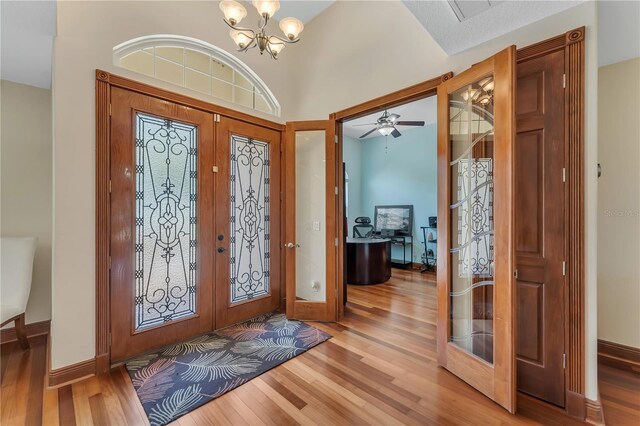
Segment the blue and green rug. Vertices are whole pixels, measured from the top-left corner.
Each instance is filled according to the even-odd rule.
[[[151,425],[164,425],[296,356],[330,338],[327,333],[299,321],[287,320],[283,314],[270,313],[227,328],[191,339],[127,361],[126,366],[137,394],[147,415]]]

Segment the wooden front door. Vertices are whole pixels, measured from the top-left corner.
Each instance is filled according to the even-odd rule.
[[[511,412],[516,409],[515,360],[515,314],[513,218],[513,148],[515,132],[515,46],[511,46],[438,86],[438,293],[437,346],[438,363]]]
[[[517,306],[517,367],[518,389],[559,406],[564,406],[564,308],[565,202],[563,168],[565,163],[564,104],[563,74],[564,70],[564,51],[560,51],[517,64],[517,133],[515,147],[515,231]]]
[[[280,143],[281,133],[234,119],[222,117],[216,128],[216,139],[215,162],[217,169],[215,176],[216,222],[215,229],[216,301],[216,329],[221,327],[274,310],[279,306],[281,298],[280,283],[280,226],[281,222],[280,205]]]
[[[127,90],[112,87],[111,94],[111,251],[111,362],[117,362],[137,354],[208,331],[213,330],[213,213],[214,201],[212,168],[213,162],[214,123],[212,114]]]
[[[338,243],[337,236],[338,226],[342,226],[337,214],[338,195],[336,161],[335,120],[318,120],[320,121],[287,122],[284,153],[285,188],[284,192],[285,208],[285,226],[284,239],[286,298],[286,317],[304,320],[337,321],[337,259]]]

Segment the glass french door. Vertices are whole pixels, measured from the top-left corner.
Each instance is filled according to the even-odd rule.
[[[284,246],[286,294],[286,317],[295,319],[325,321],[336,321],[337,303],[337,270],[336,266],[337,252],[337,194],[335,127],[335,120],[287,122],[284,152],[284,203],[285,213]]]
[[[226,117],[216,123],[216,179],[215,246],[216,286],[216,329],[272,311],[279,307],[281,298],[280,283],[280,233],[281,225],[280,202],[280,152],[281,132]]]
[[[515,45],[441,84],[438,89],[438,239],[438,299],[437,344],[438,364],[459,377],[511,412],[515,412],[515,305],[513,223],[513,160],[515,133]]]
[[[213,187],[213,147],[214,129],[213,114],[208,113],[119,88],[111,88],[112,115],[111,120],[111,337],[111,362],[117,362],[160,346],[211,330],[213,326],[212,292],[213,286],[213,198],[209,194]]]

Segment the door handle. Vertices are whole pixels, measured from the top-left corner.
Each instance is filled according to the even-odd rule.
[[[295,248],[301,247],[300,246],[300,245],[296,243],[297,244],[295,244],[291,242],[287,244],[286,247],[290,249]]]
[[[225,248],[223,247],[218,247],[217,250],[218,253],[222,253],[225,252]]]

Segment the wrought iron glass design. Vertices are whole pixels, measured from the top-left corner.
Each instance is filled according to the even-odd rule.
[[[486,77],[451,94],[449,99],[450,117],[449,130],[451,158],[450,165],[451,169],[450,242],[450,342],[488,362],[493,362],[494,221],[493,216],[493,191],[494,179],[493,136],[494,132],[493,113],[493,78]]]
[[[197,126],[137,112],[136,119],[135,175],[136,179],[135,248],[135,329],[139,330],[194,315],[196,311],[197,272],[196,268],[197,182]]]
[[[270,166],[269,143],[232,134],[231,138],[230,209],[231,213],[230,254],[230,287],[231,285],[230,302],[234,304],[269,294],[270,290],[270,250],[269,241],[270,218],[269,214],[270,198]]]

